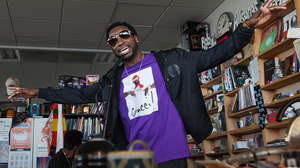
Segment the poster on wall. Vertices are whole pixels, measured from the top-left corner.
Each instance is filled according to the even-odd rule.
[[[1,147],[0,152],[0,168],[6,168],[8,166],[9,150],[9,143],[8,139],[4,140],[1,139],[0,142],[0,149]]]
[[[29,151],[11,151],[9,154],[9,159],[8,168],[31,168],[31,152]]]
[[[48,156],[48,147],[46,139],[44,137],[44,133],[43,135],[42,130],[45,125],[47,121],[47,118],[35,118],[34,121],[34,136],[34,154],[37,156]]]
[[[8,137],[9,135],[9,133],[11,126],[12,121],[11,118],[1,118],[0,121],[0,129],[1,127],[0,132],[0,137]]]
[[[10,151],[30,151],[31,149],[31,132],[32,122],[31,120],[27,120],[26,122],[21,123],[17,125],[13,128],[11,130],[11,147]]]
[[[46,118],[34,118],[33,123],[33,144],[34,144],[32,148],[33,148],[33,167],[39,168],[37,167],[45,168],[43,167],[47,168],[48,166],[49,159],[48,154],[49,153],[48,148],[48,144],[45,135],[44,137],[43,129],[48,119]]]
[[[11,125],[12,120],[10,119],[12,118],[1,118],[0,121],[0,155],[0,168],[6,168],[8,167],[9,153],[9,133]]]
[[[48,168],[48,167],[51,157],[49,156],[45,157],[38,157],[37,156],[36,161],[37,162],[33,163],[37,165],[33,167],[38,168]]]

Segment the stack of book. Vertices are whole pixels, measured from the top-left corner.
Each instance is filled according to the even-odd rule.
[[[82,132],[83,134],[83,140],[88,140],[91,134],[99,134],[103,128],[103,124],[101,123],[100,122],[98,118],[84,117],[78,117],[76,118],[66,119],[66,123],[67,131],[70,130],[77,130]],[[100,121],[102,119],[101,117]]]
[[[251,107],[256,105],[254,94],[254,85],[252,84],[250,85],[240,89],[236,94],[235,96],[231,98],[231,113],[234,113],[241,110]]]
[[[268,141],[267,144],[268,147],[285,146],[285,140],[283,139],[274,139],[276,140]]]

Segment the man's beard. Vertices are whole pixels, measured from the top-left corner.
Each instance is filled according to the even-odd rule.
[[[135,58],[137,54],[138,48],[136,42],[132,47],[132,54],[130,56],[125,58],[125,56],[123,61],[132,61],[134,58],[135,60]]]

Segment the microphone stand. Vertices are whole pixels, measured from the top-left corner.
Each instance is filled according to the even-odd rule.
[[[105,138],[107,123],[107,119],[109,110],[111,95],[114,82],[114,80],[113,78],[115,74],[115,70],[121,62],[123,60],[124,56],[121,56],[117,62],[115,64],[101,79],[103,79],[104,80],[99,80],[99,87],[95,95],[95,101],[97,109],[99,121],[100,119],[100,115],[98,101],[98,94],[103,88],[108,81],[110,81],[109,89],[109,93],[107,102],[106,106],[107,106],[105,114],[105,116],[103,116],[102,122],[104,121],[103,131],[101,131],[100,132],[100,136],[101,138]],[[94,134],[90,136],[96,137],[94,136],[99,136],[99,134]],[[102,105],[103,107],[105,103],[103,101]],[[101,126],[100,125],[100,130],[101,130]]]

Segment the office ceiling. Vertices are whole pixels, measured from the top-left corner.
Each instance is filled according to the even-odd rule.
[[[187,21],[202,21],[225,0],[123,0],[0,0],[0,101],[7,101],[5,82],[8,77],[13,76],[18,78],[22,87],[37,88],[52,86],[51,87],[57,88],[57,78],[61,75],[67,75],[84,77],[87,74],[95,74],[104,75],[114,64],[117,60],[110,50],[106,43],[105,34],[106,28],[112,23],[119,21],[125,21],[133,25],[136,29],[139,35],[139,43],[142,51],[147,52],[154,50],[168,49],[178,46],[181,41],[181,26]],[[36,98],[33,102],[40,102]]]

